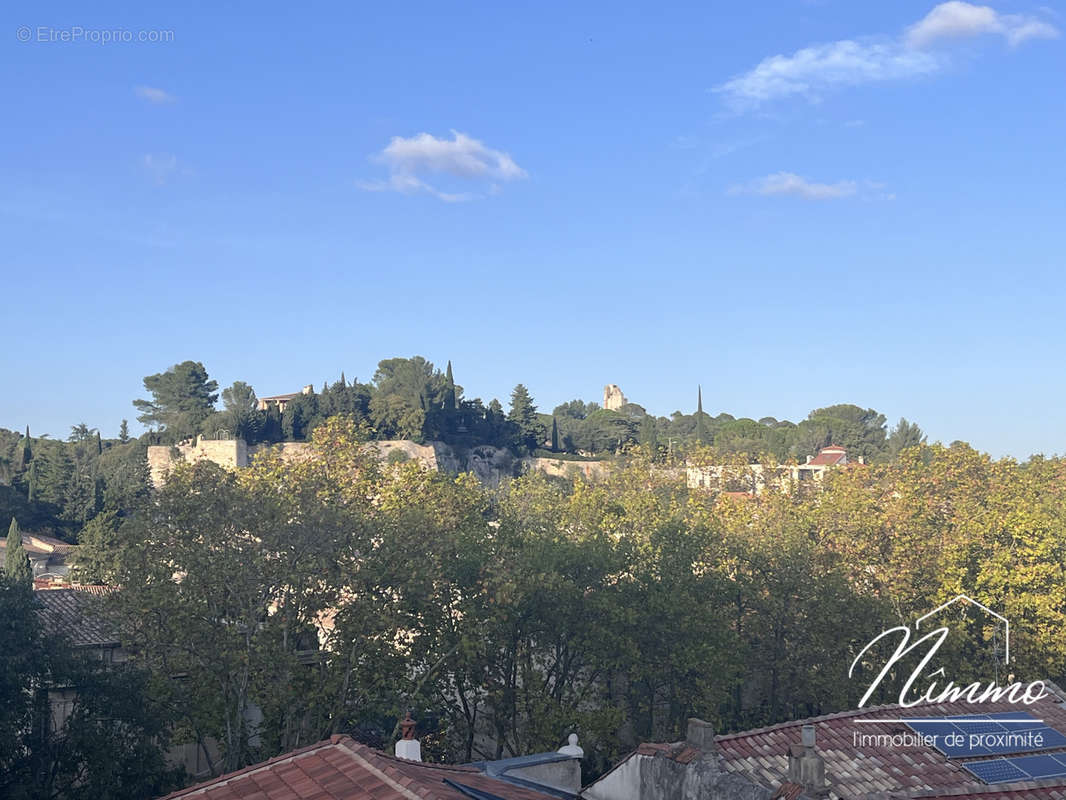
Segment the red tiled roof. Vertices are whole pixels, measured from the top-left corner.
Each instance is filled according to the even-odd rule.
[[[802,724],[815,724],[818,751],[825,761],[832,797],[848,800],[884,792],[895,797],[951,797],[956,800],[972,797],[976,800],[1066,800],[1066,780],[1058,779],[991,786],[984,784],[962,768],[960,759],[949,759],[931,747],[915,745],[886,748],[853,742],[853,734],[897,734],[911,731],[901,722],[891,722],[856,725],[855,718],[898,719],[911,716],[952,715],[1018,710],[1018,706],[1006,702],[975,704],[958,702],[905,708],[894,705],[839,713],[812,719],[795,721],[746,732],[715,737],[726,770],[740,773],[771,789],[778,787],[787,779],[788,746],[799,743]],[[1066,733],[1066,707],[1062,691],[1048,681],[1049,695],[1025,709],[1053,728]]]
[[[360,744],[346,736],[335,736],[330,739],[168,795],[163,800],[182,798],[201,798],[211,800],[468,800],[470,795],[455,787],[460,786],[488,793],[503,800],[555,800],[551,796],[486,776],[473,767],[437,765],[394,758]]]
[[[842,447],[832,445],[821,449],[817,455],[808,463],[811,465],[836,465],[846,459],[846,450]]]

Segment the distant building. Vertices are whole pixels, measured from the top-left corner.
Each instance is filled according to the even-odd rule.
[[[603,400],[603,408],[609,410],[616,411],[620,409],[629,402],[618,385],[614,384],[609,384],[604,387]]]
[[[690,464],[685,467],[688,488],[709,490],[732,494],[745,493],[749,495],[759,494],[769,485],[785,490],[802,485],[820,484],[827,470],[849,465],[845,448],[833,444],[821,449],[816,456],[808,458],[805,464],[766,467],[761,464],[739,465],[696,465]],[[861,457],[857,462],[850,462],[863,464]]]
[[[64,580],[69,574],[69,560],[77,548],[73,545],[52,537],[22,532],[23,547],[30,561],[34,581],[54,579]],[[3,536],[0,540],[0,561],[6,552],[7,539]]]
[[[306,385],[301,392],[258,398],[258,410],[265,411],[272,405],[277,405],[279,412],[283,413],[288,402],[302,395],[309,395],[313,393],[313,385]]]
[[[814,467],[837,466],[843,465],[848,463],[845,447],[830,445],[821,449],[817,455],[807,459],[807,465]],[[861,457],[859,463],[863,463]]]

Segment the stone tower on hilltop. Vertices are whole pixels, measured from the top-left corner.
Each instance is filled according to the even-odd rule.
[[[603,400],[603,405],[604,409],[616,411],[629,402],[618,385],[614,384],[609,384],[604,387]]]

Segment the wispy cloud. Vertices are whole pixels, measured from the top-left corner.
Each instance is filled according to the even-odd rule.
[[[751,70],[735,77],[715,88],[716,92],[723,94],[730,103],[742,109],[755,107],[765,102],[794,95],[802,95],[814,101],[833,89],[866,83],[896,80],[932,74],[942,68],[941,58],[936,54],[913,50],[895,42],[880,42],[844,40],[805,48],[790,55],[777,55],[765,59]]]
[[[163,89],[155,87],[143,86],[138,86],[133,89],[136,96],[152,104],[161,105],[167,104],[175,102],[176,97]]]
[[[852,197],[858,193],[860,186],[858,182],[851,180],[844,180],[833,183],[822,183],[809,180],[792,172],[778,172],[745,184],[733,185],[728,191],[730,195],[749,194],[767,196],[791,196],[809,200],[826,200]]]
[[[171,154],[146,154],[141,157],[141,164],[144,169],[153,179],[158,184],[164,184],[176,171],[178,167],[178,161],[175,155]]]
[[[383,191],[393,191],[403,194],[410,194],[427,193],[445,202],[451,203],[468,201],[477,198],[476,194],[466,192],[456,193],[443,192],[413,175],[396,173],[390,176],[388,180],[368,181],[361,181],[357,182],[358,187],[366,191],[378,192]]]
[[[979,6],[957,0],[951,0],[935,7],[921,20],[908,28],[906,32],[906,43],[912,47],[926,47],[942,39],[970,38],[982,35],[994,34],[1003,36],[1012,47],[1029,39],[1040,38],[1055,38],[1060,34],[1053,25],[1028,15],[999,14],[996,10],[988,6]]]
[[[487,194],[495,194],[499,189],[499,183],[525,178],[528,174],[505,152],[488,147],[478,140],[457,131],[452,131],[452,139],[438,138],[425,132],[408,138],[394,136],[388,145],[371,159],[387,166],[390,174],[386,180],[360,181],[357,186],[368,191],[394,191],[404,194],[427,193],[446,202],[460,202],[484,196],[476,192],[462,191],[444,191],[421,177],[427,174],[439,174],[479,185]]]
[[[1003,15],[988,7],[951,0],[935,7],[921,20],[907,28],[901,36],[848,39],[806,47],[788,55],[780,54],[765,58],[749,71],[740,74],[713,88],[738,110],[751,109],[769,101],[797,95],[816,101],[832,90],[855,85],[925,77],[941,70],[951,62],[946,51],[930,48],[944,40],[968,38],[992,33],[1001,35],[1013,46],[1033,38],[1054,38],[1059,31],[1049,23],[1028,15]]]

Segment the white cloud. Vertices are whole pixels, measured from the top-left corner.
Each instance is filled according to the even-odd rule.
[[[446,202],[460,202],[482,196],[476,193],[443,191],[419,176],[427,174],[443,174],[465,181],[488,182],[485,191],[489,194],[497,194],[500,182],[525,178],[528,174],[505,152],[488,147],[478,140],[454,130],[451,139],[439,138],[424,132],[408,138],[395,136],[382,151],[374,156],[373,160],[386,165],[390,174],[387,180],[358,182],[359,187],[369,191],[394,191],[405,194],[428,193]]]
[[[895,80],[931,74],[940,69],[942,60],[936,55],[911,49],[894,42],[870,42],[844,40],[805,48],[790,55],[778,55],[765,59],[750,71],[735,77],[714,89],[736,105],[752,107],[767,101],[793,95],[802,95],[815,100],[830,89],[871,82]]]
[[[463,202],[473,199],[479,196],[471,193],[452,193],[442,192],[424,181],[412,175],[396,173],[387,180],[371,181],[360,181],[356,183],[362,190],[375,192],[384,191],[393,191],[403,194],[410,194],[427,193],[445,202]]]
[[[1034,17],[1023,15],[1002,15],[991,7],[975,5],[959,0],[950,0],[935,7],[921,20],[908,28],[906,32],[906,43],[912,47],[926,47],[939,40],[946,39],[972,38],[980,35],[995,34],[1004,36],[1010,45],[1015,46],[1031,38],[1055,38],[1060,34],[1055,27]]]
[[[140,86],[134,88],[134,93],[142,99],[153,104],[160,105],[171,103],[175,101],[176,97],[164,90],[156,87]]]
[[[857,182],[849,180],[840,181],[836,183],[820,183],[808,180],[794,173],[788,172],[778,172],[744,185],[732,186],[729,191],[730,194],[755,194],[765,196],[793,196],[811,200],[837,199],[853,196],[857,193],[859,186]]]
[[[935,7],[920,21],[911,26],[898,38],[872,38],[848,39],[806,47],[788,55],[780,54],[765,58],[752,69],[713,88],[738,110],[750,109],[772,100],[799,95],[815,101],[828,91],[842,87],[928,76],[941,70],[950,62],[944,51],[930,51],[928,46],[940,40],[970,37],[988,33],[1001,34],[1013,46],[1029,39],[1058,37],[1058,29],[1034,17],[1019,15],[1001,15],[990,7],[973,5],[959,0],[951,0]]]
[[[144,154],[141,159],[141,166],[152,176],[156,183],[161,184],[165,183],[177,169],[178,163],[176,156],[172,154]]]

